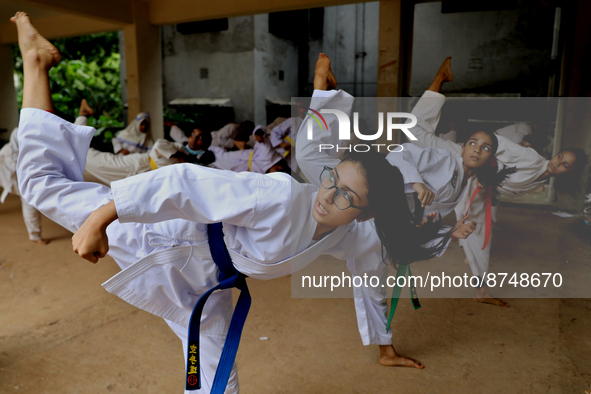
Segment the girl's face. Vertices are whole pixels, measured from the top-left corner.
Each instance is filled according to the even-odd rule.
[[[188,144],[187,144],[191,150],[201,150],[203,146],[203,133],[201,129],[195,128],[190,136],[188,140]]]
[[[139,131],[142,133],[147,133],[149,129],[149,121],[145,120],[144,120],[140,123],[139,127]]]
[[[547,169],[551,176],[557,176],[568,172],[572,170],[576,162],[576,155],[569,151],[564,151],[559,153],[550,160],[548,164]]]
[[[462,152],[463,163],[470,169],[476,169],[481,167],[487,163],[492,154],[493,142],[490,136],[483,132],[475,132],[468,140],[464,146]]]
[[[356,219],[368,218],[366,214],[360,209],[352,207],[343,210],[338,208],[334,202],[334,196],[337,190],[336,188],[327,189],[321,186],[319,189],[313,208],[312,215],[317,222],[319,227],[323,228],[324,232],[333,230],[339,226],[349,223]],[[369,206],[368,195],[368,189],[365,177],[360,173],[358,164],[348,161],[344,161],[334,168],[329,179],[336,181],[336,186],[347,193],[353,205],[363,208]]]

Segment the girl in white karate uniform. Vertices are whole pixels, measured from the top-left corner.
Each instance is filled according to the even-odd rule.
[[[335,168],[323,171],[321,188],[296,182],[284,174],[263,175],[250,173],[237,173],[184,164],[170,166],[113,183],[111,188],[99,184],[82,182],[85,157],[94,129],[69,123],[50,113],[53,109],[47,72],[60,58],[59,52],[35,30],[25,13],[18,13],[11,19],[17,25],[24,64],[24,91],[18,139],[21,145],[18,168],[19,185],[25,199],[56,222],[76,233],[73,239],[75,252],[94,263],[108,252],[123,270],[104,284],[105,288],[133,305],[164,318],[186,346],[188,324],[193,307],[201,295],[218,283],[218,269],[207,245],[207,223],[224,223],[224,240],[235,267],[239,272],[257,279],[271,279],[301,269],[322,254],[330,254],[338,258],[354,257],[381,250],[382,242],[388,251],[398,247],[397,253],[407,260],[428,258],[442,247],[422,248],[420,240],[438,239],[440,234],[413,226],[409,209],[390,210],[391,202],[405,201],[401,173],[366,154],[346,159]],[[209,393],[232,312],[231,291],[224,290],[213,293],[206,305],[200,323],[202,393]],[[376,235],[376,226],[365,220],[383,213],[395,226],[393,236]],[[232,393],[239,389],[234,365],[226,391]],[[389,180],[387,199],[381,198],[382,176],[385,172]]]
[[[403,175],[410,210],[415,210],[413,194],[418,191],[418,198],[424,206],[423,218],[429,218],[435,215],[440,219],[454,210],[468,181],[477,175],[483,180],[499,176],[490,170],[489,162],[494,153],[496,138],[489,133],[479,132],[471,136],[466,148],[453,153],[443,149],[432,148],[424,149],[405,143],[401,151],[390,153],[385,157],[390,164],[397,167]],[[355,303],[359,329],[364,345],[375,344],[380,346],[380,364],[391,366],[406,366],[422,368],[420,362],[397,355],[392,344],[392,331],[386,331],[387,315],[388,310],[385,287],[354,287]],[[308,140],[304,123],[296,145],[296,155],[301,164],[302,171],[314,184],[318,171],[325,165],[334,165],[338,160],[317,148],[321,144],[338,146],[340,141],[336,132],[331,133],[325,130],[315,133],[312,140]],[[379,252],[371,255],[349,260],[348,267],[352,274],[361,276],[365,274],[382,278],[383,283],[387,275],[387,267]],[[417,125],[409,130],[413,133],[418,130],[435,129],[439,118],[421,110],[423,106],[418,105],[412,112],[417,118]],[[329,91],[315,90],[312,102],[338,97],[345,101],[352,102],[353,97],[343,91]],[[462,216],[456,226],[453,235],[459,238],[466,238],[474,229],[474,224],[467,220],[467,216]],[[328,57],[321,53],[318,63],[329,62]]]
[[[552,176],[559,176],[563,178],[580,173],[587,163],[588,159],[584,151],[578,148],[569,148],[560,152],[549,161],[540,156],[534,149],[518,145],[502,135],[497,135],[498,147],[495,156],[499,169],[516,168],[515,172],[509,175],[507,179],[495,188],[496,193],[509,197],[531,192],[541,192],[544,188],[543,183]],[[469,217],[477,223],[476,231],[467,239],[460,239],[460,244],[463,248],[472,271],[473,275],[481,276],[489,272],[489,265],[490,249],[492,241],[492,228],[485,249],[486,221],[485,208],[486,196],[485,191],[481,189],[470,206],[470,201],[478,186],[476,179],[471,179],[466,186],[466,190],[455,209],[457,218],[461,218],[468,212]],[[443,84],[454,79],[449,68],[450,57],[444,63],[447,73],[438,73],[433,83],[415,106],[435,119],[440,117],[442,107],[445,102],[445,96],[439,93]],[[423,148],[434,147],[448,150],[452,152],[459,152],[463,148],[458,144],[444,140],[434,134],[435,128],[431,127],[420,130],[413,134],[419,139],[411,142]],[[508,304],[491,296],[486,285],[476,290],[475,301],[495,304],[501,306],[509,306]],[[491,220],[496,221],[496,206],[492,206]]]

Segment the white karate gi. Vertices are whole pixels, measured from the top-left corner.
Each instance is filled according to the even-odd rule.
[[[339,227],[317,242],[311,241],[317,225],[311,214],[317,188],[312,185],[298,183],[285,174],[236,173],[187,164],[170,166],[112,183],[112,189],[100,184],[82,182],[86,153],[95,130],[90,127],[73,125],[48,112],[26,107],[21,112],[18,138],[21,147],[18,168],[19,182],[24,198],[50,218],[71,231],[76,231],[94,210],[111,200],[115,200],[119,218],[107,228],[110,249],[109,253],[123,270],[103,284],[106,289],[139,308],[164,318],[181,340],[186,353],[187,337],[186,331],[192,310],[199,297],[218,283],[218,269],[212,260],[207,242],[207,223],[223,222],[225,242],[237,270],[255,279],[270,279],[289,274],[302,268],[324,253],[340,259],[368,254],[381,249],[373,224],[353,222]],[[199,393],[206,393],[210,391],[232,312],[231,290],[214,292],[205,306],[201,326],[201,370],[203,386]],[[239,391],[235,367],[227,391],[233,393]]]
[[[458,202],[462,192],[461,183],[464,175],[461,156],[453,154],[446,150],[430,148],[422,149],[410,144],[404,144],[403,152],[391,152],[385,157],[391,165],[395,166],[402,172],[410,208],[414,210],[413,192],[413,183],[422,183],[435,193],[434,202],[425,208],[424,217],[435,211],[443,217],[450,213]],[[392,331],[386,332],[387,314],[387,292],[385,287],[362,287],[354,287],[355,304],[359,331],[364,345],[374,344],[383,345],[392,344]],[[319,151],[319,144],[339,145],[336,119],[330,115],[323,114],[332,133],[325,130],[314,130],[313,140],[308,140],[305,119],[296,144],[296,154],[304,174],[311,182],[319,186],[319,176],[324,166],[335,167],[341,161]],[[348,260],[347,265],[352,274],[358,276],[368,275],[380,277],[381,283],[385,283],[387,275],[387,266],[380,251],[370,255]],[[311,108],[319,109],[332,98],[336,98],[337,104],[347,107],[349,112],[354,98],[344,91],[323,91],[315,90],[312,99]],[[417,105],[413,111],[418,120],[417,126],[410,130],[414,133],[416,129],[424,129],[435,130],[439,117],[433,117],[431,113],[422,111],[422,106]]]
[[[185,135],[185,134],[178,126],[174,125],[173,125],[170,130],[170,135],[172,139],[176,142],[181,143],[187,142],[189,138]]]
[[[267,139],[262,142],[255,142],[253,149],[240,150],[236,151],[226,151],[223,148],[212,146],[208,149],[213,152],[216,160],[211,165],[215,168],[234,171],[236,172],[249,171],[249,161],[251,162],[250,171],[253,172],[264,174],[274,165],[282,159],[282,158],[271,146]]]
[[[234,147],[234,140],[238,133],[238,124],[234,123],[228,123],[223,127],[219,130],[211,132],[212,137],[212,141],[211,146],[223,148],[230,149]]]
[[[508,197],[512,197],[529,192],[539,192],[544,190],[544,181],[536,182],[537,178],[545,172],[549,161],[540,156],[534,149],[521,146],[502,136],[498,135],[499,146],[496,156],[499,168],[510,167],[517,167],[517,172],[508,176],[502,185],[496,188],[496,192]],[[489,272],[490,249],[492,242],[492,227],[487,247],[482,250],[485,238],[485,194],[482,190],[476,197],[470,207],[470,219],[479,223],[474,233],[465,240],[459,240],[467,257],[474,275],[482,275]],[[456,217],[462,217],[468,209],[470,199],[477,186],[474,179],[467,186],[466,191],[456,209]],[[492,221],[496,221],[497,206],[492,206]]]
[[[449,132],[442,134],[439,135],[439,137],[446,141],[457,142],[457,134],[456,130],[450,130]]]
[[[154,145],[149,154],[150,158],[155,162],[158,168],[163,167],[169,165],[180,163],[178,159],[171,157],[178,152],[183,153],[187,155],[189,154],[185,149],[183,144],[178,142],[171,142],[167,140],[163,139],[158,139]]]
[[[290,142],[285,138],[288,137],[295,144],[297,137],[298,130],[300,129],[303,119],[299,117],[292,117],[287,119],[272,129],[270,135],[270,142],[273,148],[275,148],[280,155],[286,159],[290,166],[292,171],[297,172],[298,170],[297,159],[291,153],[296,148],[292,146],[291,151],[287,152],[279,145],[284,142]]]
[[[106,185],[111,185],[109,183],[151,170],[148,153],[133,153],[126,155],[119,155],[107,152],[103,152],[89,147],[86,159],[84,178],[87,181],[101,182]],[[78,116],[75,121],[75,125],[81,125],[85,126],[89,123],[86,116]]]
[[[0,198],[0,203],[4,203],[9,192],[20,196],[18,185],[16,170],[18,154],[17,128],[15,128],[11,134],[9,142],[0,149],[0,186],[4,188]],[[42,239],[41,234],[41,213],[29,204],[21,196],[21,208],[26,228],[31,241],[37,241]]]
[[[495,133],[504,137],[508,139],[517,144],[521,143],[525,136],[532,134],[531,126],[526,123],[516,123],[518,124],[513,124],[502,128],[495,131]]]
[[[498,164],[499,169],[507,167],[517,167],[517,172],[509,176],[502,186],[496,188],[496,192],[509,197],[539,190],[543,187],[543,182],[536,182],[537,178],[545,172],[549,161],[540,156],[534,149],[522,147],[501,135],[497,135],[499,145],[495,156]],[[473,275],[482,275],[488,271],[489,263],[490,249],[492,242],[492,229],[487,247],[483,250],[485,235],[485,192],[481,191],[475,198],[469,211],[469,220],[477,222],[476,229],[467,239],[459,240],[469,261]],[[419,140],[411,142],[422,147],[435,147],[445,149],[455,153],[461,154],[462,149],[460,145],[442,139],[434,135],[434,130],[425,129],[426,132],[413,133]],[[426,91],[415,107],[421,106],[434,117],[439,118],[442,107],[445,101],[445,96],[433,91]],[[476,188],[476,179],[472,177],[466,186],[465,191],[455,209],[458,220],[465,216],[473,193]],[[496,207],[492,207],[492,220],[496,221]]]

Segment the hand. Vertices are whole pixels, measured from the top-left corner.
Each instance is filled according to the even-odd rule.
[[[436,217],[437,217],[437,213],[435,212],[433,212],[427,216],[420,224],[416,225],[416,227],[421,227],[428,223],[429,222],[433,222]]]
[[[243,141],[234,140],[233,142],[234,146],[235,146],[240,150],[245,150],[246,143],[247,142]]]
[[[451,234],[456,238],[461,239],[466,239],[476,228],[476,222],[472,221],[465,223],[464,222],[468,219],[468,215],[466,215],[459,221],[458,221],[454,227],[455,231]]]
[[[435,194],[423,184],[421,183],[413,183],[413,188],[418,194],[418,198],[421,203],[421,206],[424,207],[432,204],[434,197]]]
[[[291,144],[287,142],[281,142],[279,146],[285,150],[286,151],[292,150],[291,149]]]
[[[111,222],[117,219],[117,213],[114,201],[112,201],[93,212],[73,236],[72,241],[73,251],[81,257],[93,263],[97,263],[99,258],[103,258],[107,253],[109,249],[108,242],[108,238],[106,234],[106,229]]]
[[[118,151],[117,154],[126,155],[130,154],[130,151],[126,149],[122,149]]]

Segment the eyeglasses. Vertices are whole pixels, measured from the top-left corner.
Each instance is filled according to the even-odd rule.
[[[352,196],[344,190],[340,188],[336,185],[336,180],[333,174],[333,168],[327,167],[329,166],[325,166],[319,177],[321,186],[326,189],[331,189],[335,188],[336,190],[333,196],[333,201],[336,207],[341,210],[345,210],[352,207],[358,209],[363,210],[364,208],[354,205],[352,201]]]

